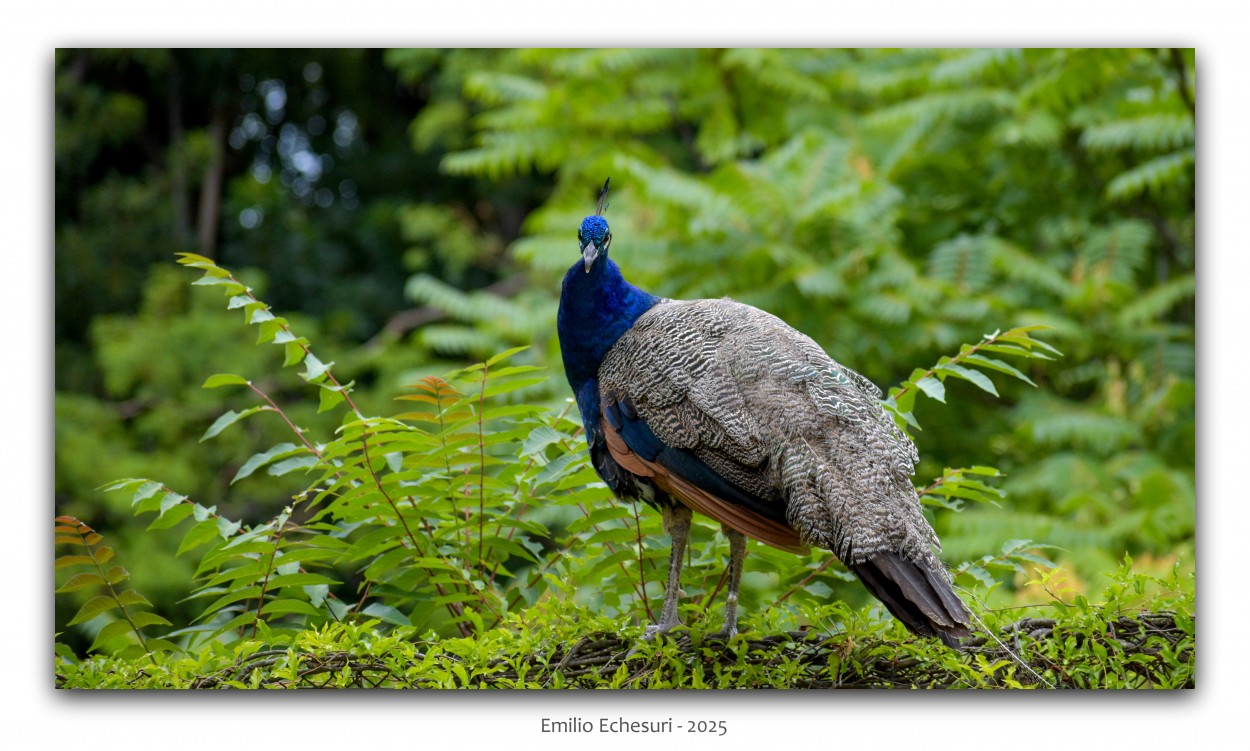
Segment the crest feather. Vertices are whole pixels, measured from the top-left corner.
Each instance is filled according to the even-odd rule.
[[[607,200],[609,189],[610,177],[605,182],[598,199],[596,214],[597,215],[601,216],[608,207]]]

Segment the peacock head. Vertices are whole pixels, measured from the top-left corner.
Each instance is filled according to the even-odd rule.
[[[589,273],[596,259],[601,255],[607,255],[611,240],[609,225],[602,215],[607,206],[606,200],[608,195],[610,177],[605,183],[600,194],[595,215],[584,217],[578,232],[578,238],[586,272]]]

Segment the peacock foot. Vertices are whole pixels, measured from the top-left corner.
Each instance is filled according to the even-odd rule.
[[[648,625],[645,630],[643,637],[643,641],[653,641],[657,636],[668,633],[674,629],[683,626],[679,620],[672,623],[659,623]]]
[[[674,636],[679,641],[689,641],[689,635],[685,626],[679,621],[675,621],[667,624],[663,622],[649,625],[645,629],[644,633],[640,641],[643,643],[653,642],[661,635],[666,635],[676,631],[682,632],[680,636]],[[641,649],[641,644],[629,650],[626,656],[628,658],[633,656]]]

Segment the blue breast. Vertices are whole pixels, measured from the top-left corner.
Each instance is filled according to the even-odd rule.
[[[600,366],[608,350],[646,311],[659,302],[659,298],[637,288],[624,279],[618,266],[607,257],[599,257],[587,273],[580,258],[569,270],[564,279],[557,320],[557,327],[566,374],[574,394],[580,394],[586,382],[596,377]]]

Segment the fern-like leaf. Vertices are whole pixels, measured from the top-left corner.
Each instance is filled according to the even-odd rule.
[[[1160,195],[1192,184],[1195,153],[1193,148],[1188,148],[1152,159],[1116,176],[1107,184],[1106,193],[1107,198],[1114,201],[1124,201],[1146,194]]]
[[[55,544],[69,547],[72,552],[56,558],[55,569],[87,569],[70,577],[56,591],[60,593],[92,591],[99,593],[85,602],[67,625],[72,626],[86,623],[106,614],[113,614],[115,619],[104,624],[96,634],[89,650],[96,651],[112,647],[114,652],[137,649],[142,653],[176,650],[177,646],[165,639],[144,634],[144,629],[153,626],[172,626],[168,620],[149,610],[151,603],[135,590],[119,586],[129,578],[129,573],[119,565],[105,566],[116,557],[113,549],[102,544],[104,539],[89,526],[72,516],[57,516],[55,520]],[[116,640],[126,636],[132,637],[135,642],[123,642],[119,647]]]

